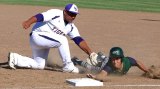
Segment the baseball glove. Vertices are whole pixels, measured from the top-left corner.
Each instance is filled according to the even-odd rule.
[[[93,52],[94,53],[91,53],[89,57],[86,59],[88,64],[96,66],[98,64],[97,59],[97,55],[98,57],[97,53]]]
[[[95,53],[91,54],[91,56],[90,57],[86,59],[88,64],[100,67],[104,66],[108,61],[108,58],[101,52],[96,53],[98,54]]]
[[[160,79],[160,66],[151,65],[153,66],[149,66],[151,67],[149,68],[147,73],[145,75],[146,77],[154,79]]]

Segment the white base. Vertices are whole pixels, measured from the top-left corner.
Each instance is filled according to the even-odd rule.
[[[66,82],[74,86],[103,86],[103,82],[100,82],[100,81],[89,78],[77,78],[75,79],[66,79]]]

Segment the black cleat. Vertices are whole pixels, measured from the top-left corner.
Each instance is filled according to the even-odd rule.
[[[71,62],[72,61],[74,65],[81,65],[82,61],[76,57],[72,57],[74,58],[71,58]]]

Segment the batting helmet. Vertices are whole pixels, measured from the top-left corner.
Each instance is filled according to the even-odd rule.
[[[124,57],[123,50],[119,47],[114,47],[110,49],[110,52],[109,57],[112,58],[123,58]]]

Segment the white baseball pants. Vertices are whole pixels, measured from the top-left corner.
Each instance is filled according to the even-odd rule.
[[[31,36],[30,39],[30,44],[32,49],[33,59],[28,57],[22,56],[18,54],[17,55],[16,59],[17,61],[16,65],[22,67],[38,69],[44,69],[46,60],[47,60],[50,48],[58,48],[60,55],[62,59],[62,61],[64,65],[64,67],[68,66],[70,67],[74,67],[73,62],[72,64],[70,53],[68,41],[66,37],[61,35],[56,34],[47,32],[35,32],[33,31]]]

